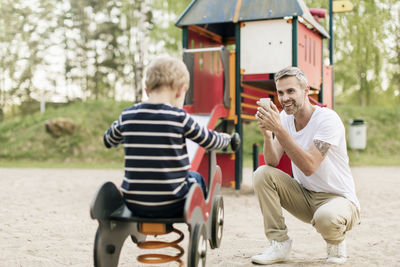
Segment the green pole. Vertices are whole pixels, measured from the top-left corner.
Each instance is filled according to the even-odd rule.
[[[333,59],[333,23],[333,1],[331,0],[329,0],[329,33],[330,37],[329,42],[329,55],[330,65],[332,65],[334,64]]]
[[[324,80],[324,64],[323,60],[324,56],[323,49],[324,51],[323,46],[323,42],[321,39],[322,44],[321,55],[321,60],[322,58],[321,65],[322,69],[321,72],[322,82],[320,86],[320,91],[318,95],[318,101],[321,103],[323,103],[323,85],[325,81]]]
[[[298,65],[298,19],[297,17],[293,17],[292,24],[292,66],[297,67]]]
[[[331,0],[329,0],[329,33],[330,37],[329,42],[329,56],[330,64],[332,67],[332,109],[334,109],[335,98],[334,95],[334,71],[333,67],[334,63],[333,55],[334,49],[334,43],[333,22],[333,1]]]
[[[187,26],[183,26],[182,29],[182,45],[183,49],[187,49],[188,47],[188,28]]]
[[[243,143],[242,118],[241,120],[241,95],[240,60],[240,22],[235,24],[235,50],[236,54],[235,59],[235,85],[236,96],[235,105],[235,110],[237,117],[237,123],[235,127],[236,132],[239,133],[241,140],[242,145]],[[238,150],[236,151],[235,160],[235,189],[238,190],[240,189],[242,178],[242,171],[243,165],[242,154],[243,150],[241,145]]]

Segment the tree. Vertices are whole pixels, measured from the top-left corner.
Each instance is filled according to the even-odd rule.
[[[140,102],[142,99],[142,94],[143,90],[142,83],[144,68],[148,55],[149,38],[150,30],[153,28],[151,2],[148,0],[143,0],[133,1],[125,0],[122,5],[123,27],[124,35],[127,39],[127,45],[125,48],[125,54],[127,57],[127,62],[130,65],[126,68],[130,70],[131,84],[134,89],[135,102]]]
[[[387,38],[387,30],[385,22],[390,16],[390,12],[386,9],[384,1],[376,2],[372,0],[363,1],[359,0],[351,0],[354,4],[354,8],[353,12],[340,15],[335,13],[335,33],[337,37],[335,41],[335,81],[341,92],[352,92],[359,105],[365,106],[376,103],[377,98],[374,97],[383,91],[382,81],[382,73],[384,70],[384,58],[387,57],[387,47],[384,42]]]
[[[13,103],[27,101],[31,101],[34,96],[40,95],[41,84],[35,80],[37,73],[39,67],[46,67],[45,53],[51,46],[50,34],[54,29],[55,26],[53,13],[54,7],[53,2],[49,0],[42,0],[31,3],[20,0],[15,1],[2,1],[0,8],[2,15],[0,19],[1,30],[0,45],[1,49],[0,62],[1,99],[0,104],[2,107],[10,103],[11,99]]]
[[[380,103],[385,89],[383,80],[388,78],[383,73],[391,70],[388,68],[389,48],[387,44],[389,37],[391,17],[394,15],[390,11],[395,0],[351,0],[354,6],[353,11],[345,13],[336,13],[333,18],[334,22],[334,54],[335,90],[336,100],[365,106]],[[328,0],[307,0],[308,4],[313,7],[322,7],[328,9]],[[323,23],[328,28],[327,18]]]
[[[153,6],[157,13],[154,19],[154,23],[155,27],[151,32],[151,38],[159,47],[163,47],[165,51],[170,53],[175,54],[181,51],[182,47],[181,36],[182,38],[182,30],[174,25],[178,18],[184,11],[192,1],[190,0],[172,1],[174,0],[155,0]]]
[[[391,20],[392,24],[390,24],[390,32],[393,38],[393,45],[390,46],[390,58],[389,60],[391,73],[390,74],[390,82],[388,90],[389,100],[390,98],[395,106],[400,106],[400,3],[395,1],[391,5],[391,9],[393,13],[393,20]]]
[[[114,98],[120,95],[120,91],[130,91],[137,103],[142,100],[142,81],[144,69],[153,56],[167,52],[175,54],[181,49],[181,32],[174,24],[178,17],[189,4],[190,0],[179,1],[145,0],[78,0],[74,1],[50,0],[33,0],[28,2],[23,0],[5,0],[0,3],[0,11],[3,15],[0,18],[0,108],[10,104],[11,98],[14,103],[40,98],[41,93],[56,94],[57,88],[62,87],[68,101],[78,97],[87,98]]]
[[[65,31],[64,46],[66,56],[65,67],[65,78],[71,81],[80,81],[80,88],[85,93],[85,97],[94,98],[111,97],[115,96],[115,87],[119,77],[123,64],[118,59],[120,51],[117,41],[122,32],[119,26],[120,17],[119,5],[119,1],[71,1],[60,22]]]

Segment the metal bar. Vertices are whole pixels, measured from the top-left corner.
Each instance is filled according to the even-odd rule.
[[[258,106],[256,105],[245,103],[241,103],[242,108],[243,107],[252,109],[257,110],[258,108]]]
[[[252,120],[257,120],[255,116],[253,115],[241,114],[241,118],[243,119]]]
[[[254,85],[249,85],[245,83],[241,83],[241,85],[242,87],[250,89],[258,92],[271,94],[273,95],[277,95],[276,91],[274,91],[263,89],[260,87],[252,86]]]
[[[224,47],[225,46],[221,46],[217,47],[211,47],[201,48],[187,49],[183,49],[183,52],[186,53],[191,53],[206,52],[221,51]]]
[[[241,33],[240,23],[235,23],[235,50],[236,54],[235,61],[235,65],[236,72],[235,70],[236,86],[236,101],[235,105],[237,118],[237,123],[235,127],[236,132],[239,133],[241,140],[242,145],[243,143],[243,133],[242,129],[243,129],[242,123],[241,112],[241,105],[242,100],[240,95],[242,91],[241,84],[240,61],[241,56],[240,51],[241,40],[240,31]],[[241,185],[242,179],[242,172],[243,164],[242,160],[243,146],[241,145],[238,150],[236,151],[235,164],[235,190],[239,190]]]
[[[258,101],[260,98],[261,97],[251,95],[246,93],[241,93],[241,97],[254,100]]]

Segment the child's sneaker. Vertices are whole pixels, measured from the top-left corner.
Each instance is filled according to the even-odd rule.
[[[269,247],[265,252],[251,257],[252,262],[259,264],[271,264],[284,261],[288,259],[291,250],[292,242],[292,241],[293,240],[289,239],[282,242],[278,242],[274,240],[272,240],[270,245]]]

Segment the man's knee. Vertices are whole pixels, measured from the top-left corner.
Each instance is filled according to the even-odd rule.
[[[259,167],[254,171],[253,176],[253,186],[255,190],[260,187],[263,186],[271,180],[271,170],[273,167],[266,165],[264,165]]]
[[[331,211],[324,209],[326,210],[317,210],[314,215],[312,220],[312,224],[315,228],[321,235],[325,237],[329,237],[333,235],[341,234],[342,231],[343,233],[343,225],[339,222],[337,214]]]

